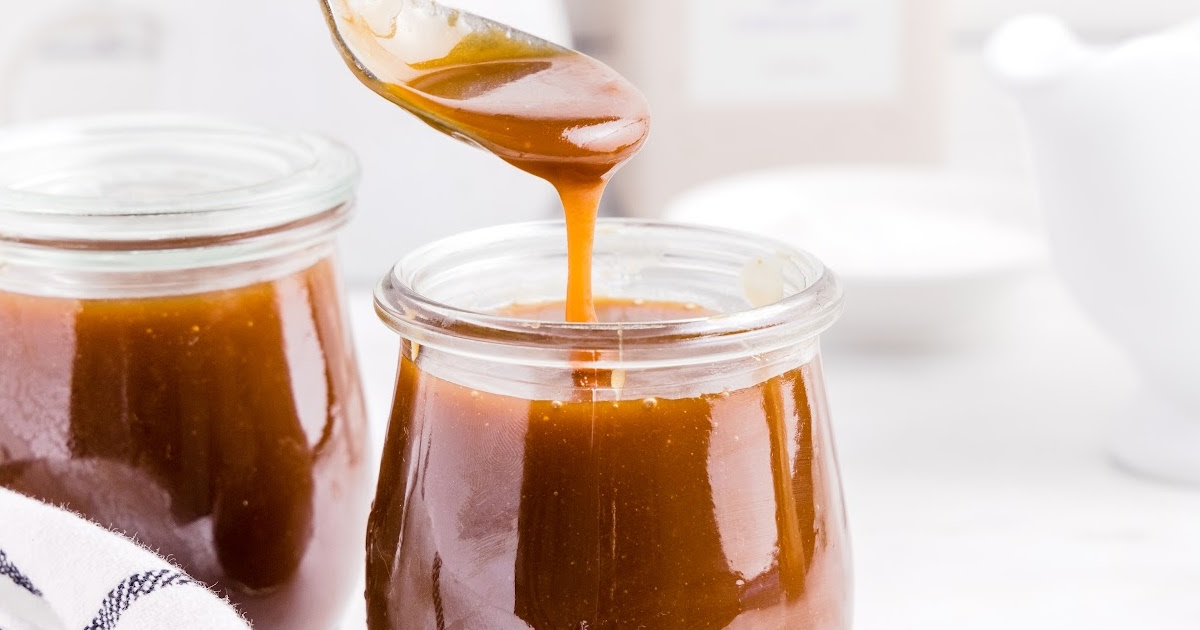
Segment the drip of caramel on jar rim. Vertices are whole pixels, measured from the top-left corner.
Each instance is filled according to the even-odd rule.
[[[343,8],[340,16],[329,15],[331,28],[337,33],[348,63],[360,81],[385,98],[415,114],[439,130],[487,150],[511,164],[552,184],[563,202],[567,226],[569,263],[566,320],[586,323],[597,320],[591,290],[591,256],[597,210],[607,181],[643,145],[649,129],[648,105],[639,90],[610,68],[584,55],[497,26],[471,32],[460,38],[442,58],[406,63],[384,49],[379,40],[404,35],[375,33],[364,19]],[[364,67],[363,58],[373,65],[384,64],[387,68]],[[351,42],[357,50],[354,56],[345,47]]]

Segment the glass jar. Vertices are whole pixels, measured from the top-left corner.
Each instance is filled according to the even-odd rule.
[[[838,281],[815,258],[780,244],[725,231],[638,221],[602,220],[597,229],[594,278],[602,324],[562,323],[566,260],[564,228],[556,223],[506,226],[453,237],[413,253],[384,278],[376,294],[377,311],[402,338],[400,366],[379,484],[368,527],[368,617],[371,630],[465,628],[558,630],[587,628],[843,630],[850,627],[850,569],[846,526],[819,356],[818,336],[841,312]]]
[[[334,236],[349,218],[359,168],[348,150],[321,138],[181,116],[142,116],[54,122],[0,132],[0,485],[39,499],[68,507],[173,559],[194,577],[228,596],[258,629],[324,629],[335,623],[358,580],[369,489],[364,404],[334,260]]]

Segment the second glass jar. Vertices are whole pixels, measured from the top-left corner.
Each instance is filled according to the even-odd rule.
[[[369,462],[363,401],[334,258],[334,236],[349,217],[358,170],[348,150],[320,138],[192,117],[153,116],[108,118],[41,124],[0,133],[0,485],[47,502],[68,507],[169,557],[195,578],[224,594],[261,630],[326,630],[337,622],[361,573],[361,539],[367,512]]]

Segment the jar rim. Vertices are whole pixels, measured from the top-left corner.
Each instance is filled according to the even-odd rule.
[[[154,243],[185,243],[189,247],[269,232],[304,223],[352,200],[359,177],[359,166],[352,152],[341,144],[314,134],[285,132],[215,117],[181,114],[147,113],[64,119],[22,124],[0,130],[0,240],[67,248],[137,250]]]
[[[622,366],[645,359],[657,362],[696,363],[775,350],[813,340],[832,325],[842,312],[842,291],[838,278],[813,255],[781,242],[732,230],[654,220],[601,218],[596,231],[617,239],[634,237],[668,245],[675,239],[685,238],[703,251],[753,250],[776,257],[804,278],[774,302],[741,310],[685,319],[635,322],[575,323],[529,319],[464,308],[429,298],[421,292],[422,273],[467,251],[492,251],[499,255],[521,243],[550,241],[565,250],[565,224],[561,221],[518,223],[467,232],[426,245],[405,257],[382,279],[375,292],[376,311],[384,323],[407,340],[430,347],[492,357],[517,350],[588,350],[611,356]],[[534,354],[525,354],[512,360],[525,363]]]

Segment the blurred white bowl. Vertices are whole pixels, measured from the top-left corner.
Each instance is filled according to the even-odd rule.
[[[999,338],[1015,314],[1018,290],[1048,260],[1042,236],[1031,224],[1033,200],[1024,187],[1009,181],[949,174],[929,169],[866,168],[792,169],[753,173],[714,182],[684,193],[668,205],[665,218],[747,231],[776,238],[814,253],[843,278],[847,299],[846,315],[827,335],[828,344],[863,348],[911,350],[955,346]]]

